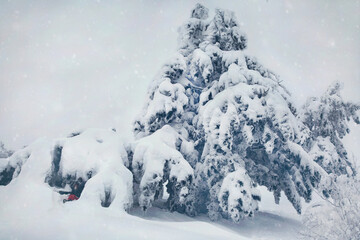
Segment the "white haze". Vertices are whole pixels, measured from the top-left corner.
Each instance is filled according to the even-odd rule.
[[[177,49],[177,28],[189,17],[191,8],[198,2],[204,3],[213,14],[215,8],[219,7],[235,11],[237,18],[248,38],[248,54],[255,56],[267,67],[279,74],[299,105],[309,96],[317,96],[323,92],[329,84],[337,80],[345,83],[343,94],[345,99],[360,102],[359,92],[360,88],[360,16],[360,1],[302,1],[274,1],[270,0],[248,1],[131,1],[0,1],[0,139],[10,148],[19,148],[42,136],[55,137],[63,136],[74,130],[92,127],[115,128],[127,135],[131,134],[131,122],[142,106],[148,85],[161,66]],[[359,144],[360,133],[357,128],[354,136],[345,140],[349,142]]]

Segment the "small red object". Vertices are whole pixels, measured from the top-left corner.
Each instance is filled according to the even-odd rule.
[[[76,196],[77,195],[71,194],[69,195],[67,200],[70,201],[76,200],[80,199]]]

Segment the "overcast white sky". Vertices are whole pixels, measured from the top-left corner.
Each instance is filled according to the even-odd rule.
[[[196,2],[203,2],[213,14],[214,8],[219,7],[235,11],[237,18],[248,38],[248,54],[255,56],[267,67],[279,74],[297,102],[302,103],[308,95],[316,96],[322,93],[331,82],[339,80],[345,83],[344,94],[345,98],[360,102],[359,92],[360,88],[360,1],[337,1],[317,0],[279,1],[269,0],[247,1],[243,0],[231,1],[175,1],[167,0],[159,1],[27,1],[0,1],[0,138],[9,148],[18,148],[42,136],[57,137],[65,135],[73,130],[90,127],[116,127],[128,135],[131,121],[142,107],[147,87],[155,74],[166,61],[177,50],[177,28],[190,16],[190,11]]]

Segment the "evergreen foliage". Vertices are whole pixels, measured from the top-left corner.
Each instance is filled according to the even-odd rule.
[[[194,191],[188,198],[195,197],[194,208],[197,213],[207,213],[213,219],[220,217],[228,217],[236,221],[245,216],[253,216],[257,208],[257,202],[261,199],[256,190],[257,185],[265,186],[273,193],[277,204],[283,191],[296,210],[301,213],[301,198],[310,201],[313,188],[323,188],[324,193],[328,191],[325,183],[329,172],[340,174],[346,173],[346,167],[351,165],[346,161],[346,155],[340,139],[347,131],[346,121],[353,119],[358,123],[359,119],[355,114],[359,107],[350,103],[344,103],[338,95],[338,86],[328,91],[329,98],[323,97],[318,101],[322,108],[314,107],[319,111],[327,109],[327,103],[333,108],[324,115],[309,108],[315,103],[308,103],[300,115],[292,102],[290,93],[282,85],[278,76],[263,66],[254,58],[245,54],[247,39],[241,30],[232,11],[216,9],[214,19],[208,19],[208,11],[204,6],[197,4],[188,21],[179,28],[179,49],[177,55],[163,67],[160,73],[153,81],[149,89],[148,96],[144,109],[135,122],[134,129],[136,137],[140,140],[146,136],[154,134],[165,126],[194,149],[193,154],[183,154],[179,149],[175,149],[190,165],[194,170],[194,180],[188,189]],[[323,163],[321,155],[328,153],[327,148],[334,148],[343,163],[335,167]],[[329,142],[324,142],[328,136]]]

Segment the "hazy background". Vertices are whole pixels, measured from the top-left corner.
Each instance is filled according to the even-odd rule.
[[[130,134],[132,120],[142,107],[147,87],[155,74],[166,61],[177,50],[177,28],[189,17],[191,8],[198,2],[202,2],[209,8],[212,16],[215,6],[235,11],[237,18],[248,37],[248,54],[256,56],[264,65],[279,74],[299,105],[309,96],[319,96],[331,82],[338,80],[345,83],[343,94],[345,98],[360,102],[360,46],[360,1],[310,1],[275,1],[271,0],[247,1],[242,0],[232,1],[137,1],[23,1],[0,1],[0,138],[9,148],[17,149],[41,136],[57,137],[63,136],[74,130],[90,127],[116,128],[126,135]],[[358,126],[347,141],[360,146],[360,132]]]

